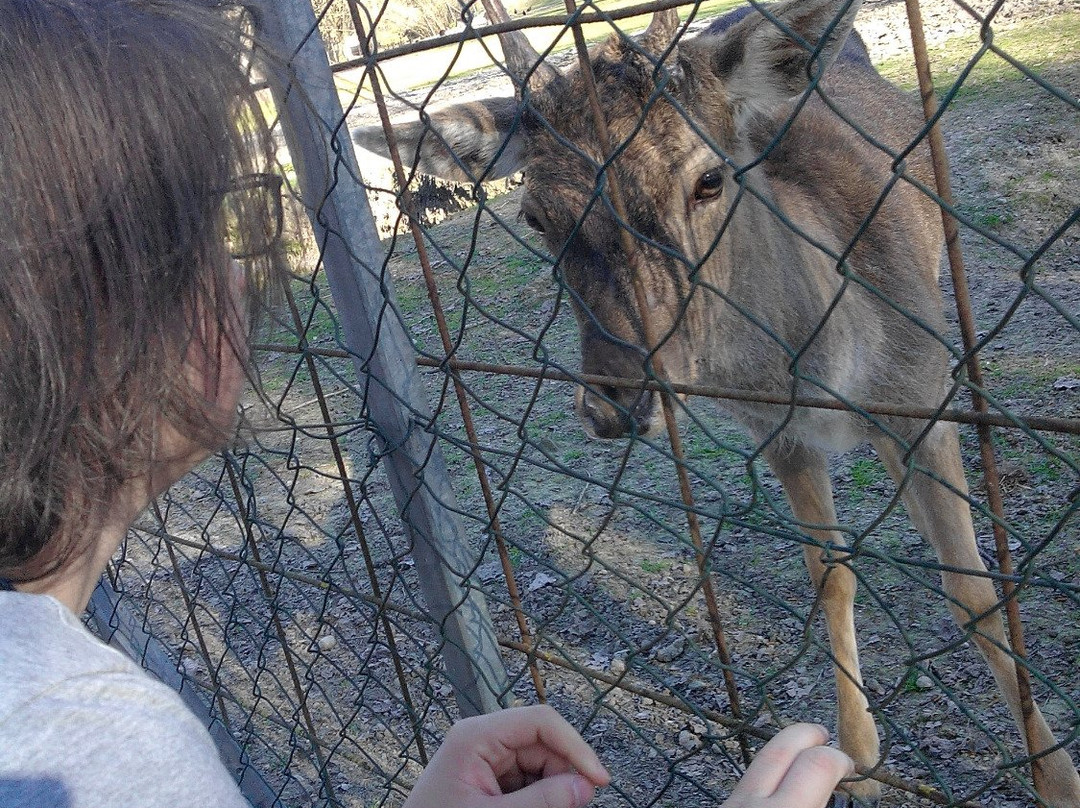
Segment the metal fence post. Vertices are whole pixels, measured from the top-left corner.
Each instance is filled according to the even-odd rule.
[[[461,712],[466,715],[499,710],[510,688],[482,593],[462,584],[479,562],[466,537],[442,454],[428,426],[433,418],[418,375],[414,348],[387,301],[394,299],[391,277],[382,271],[385,257],[362,183],[343,113],[310,0],[264,0],[255,5],[258,38],[270,51],[265,67],[280,112],[286,138],[313,230],[322,250],[322,260],[345,338],[365,387],[367,414],[382,444],[383,462],[405,528],[412,541],[414,558],[428,608],[445,639],[443,654]]]

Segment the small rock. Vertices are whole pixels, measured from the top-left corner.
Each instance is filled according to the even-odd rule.
[[[671,643],[657,650],[655,656],[656,660],[663,663],[670,662],[678,658],[685,651],[685,638],[679,637]]]
[[[316,641],[316,645],[321,652],[328,652],[337,646],[337,638],[332,634],[321,634]]]
[[[531,580],[527,588],[527,592],[531,593],[550,585],[558,583],[559,579],[555,576],[542,572],[538,572]]]
[[[877,695],[882,695],[886,693],[886,688],[882,685],[880,681],[869,676],[864,683],[866,689]]]
[[[679,734],[678,743],[681,748],[687,751],[695,751],[703,747],[703,743],[701,739],[688,730],[684,729]]]
[[[928,690],[933,689],[934,683],[932,679],[925,675],[919,675],[916,680],[915,685],[918,690]]]

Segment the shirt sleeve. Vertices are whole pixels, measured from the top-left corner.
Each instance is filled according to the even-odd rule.
[[[170,806],[177,808],[251,808],[221,761],[208,732],[172,690],[137,670],[66,679],[26,704],[8,719],[4,738],[12,741],[14,760],[8,760],[6,787],[13,796],[21,790],[31,795],[44,789],[60,790],[63,799],[51,803],[71,808],[112,808],[119,805],[143,808]],[[21,735],[27,743],[17,743]]]

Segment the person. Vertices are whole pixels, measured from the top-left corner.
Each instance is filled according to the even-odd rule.
[[[78,618],[131,523],[150,502],[230,437],[248,365],[247,342],[262,296],[280,282],[273,274],[275,180],[267,170],[271,144],[237,52],[233,8],[212,0],[0,0],[0,232],[0,675],[0,807],[19,806],[245,806],[240,791],[218,758],[209,735],[173,692],[90,634]],[[563,718],[548,707],[527,707],[461,721],[453,727],[408,797],[407,808],[576,808],[610,779],[598,756]],[[845,755],[826,746],[821,728],[796,724],[767,744],[727,802],[728,808],[815,808],[852,769]]]

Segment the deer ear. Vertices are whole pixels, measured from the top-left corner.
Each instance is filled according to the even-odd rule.
[[[675,9],[655,12],[646,30],[641,37],[641,46],[650,54],[658,56],[670,47],[680,24],[678,13]]]
[[[430,114],[422,120],[396,124],[393,128],[402,162],[406,167],[415,166],[420,172],[459,182],[487,181],[511,175],[522,168],[522,156],[519,114],[519,102],[513,98],[496,98],[449,106]],[[389,159],[389,152],[382,127],[377,125],[352,129],[353,140],[360,147]]]
[[[717,38],[710,38],[712,47],[711,60],[712,69],[723,81],[732,99],[756,107],[768,107],[800,94],[807,88],[808,83],[836,59],[853,27],[854,19],[862,0],[791,0],[781,4],[760,6]],[[813,55],[820,43],[820,53]]]

